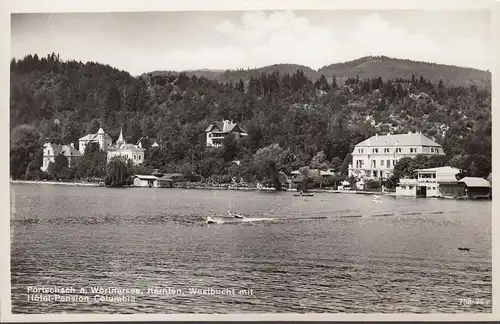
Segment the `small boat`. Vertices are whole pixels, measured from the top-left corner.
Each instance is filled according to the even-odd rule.
[[[470,251],[470,248],[459,247],[458,250],[463,251]]]
[[[207,218],[206,220],[207,224],[217,224],[232,223],[241,222],[242,220],[241,218],[237,218],[228,216],[207,216]]]
[[[231,212],[232,211],[228,211],[228,213],[229,217],[238,218],[246,218],[243,215]]]
[[[305,193],[301,191],[302,192],[296,193],[294,193],[294,196],[303,196],[307,197],[314,196],[314,193]]]

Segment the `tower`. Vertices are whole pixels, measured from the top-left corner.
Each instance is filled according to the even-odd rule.
[[[108,150],[107,149],[107,146],[105,140],[105,133],[101,126],[98,131],[97,134],[97,139],[99,146],[100,149],[104,151]]]
[[[120,133],[119,137],[116,142],[116,145],[119,149],[121,146],[121,145],[125,144],[125,142],[123,138],[123,134],[122,129],[124,127],[121,127]]]

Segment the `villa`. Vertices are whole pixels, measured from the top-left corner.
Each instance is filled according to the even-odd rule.
[[[112,158],[117,156],[124,157],[129,160],[135,165],[142,164],[144,161],[144,151],[146,150],[139,145],[127,144],[124,139],[122,131],[121,129],[119,137],[114,146],[108,147],[107,154],[107,159],[108,161]]]
[[[42,165],[40,169],[45,172],[48,168],[49,164],[55,162],[55,157],[61,154],[67,157],[68,163],[68,167],[70,167],[75,159],[81,157],[82,155],[74,146],[72,142],[70,145],[64,145],[48,143],[43,144],[43,160]]]
[[[247,130],[240,125],[229,120],[224,120],[221,122],[216,122],[212,124],[205,130],[206,134],[206,145],[213,147],[219,147],[221,146],[226,135],[230,134],[230,133],[234,134],[235,138],[239,139],[247,135]]]
[[[94,134],[88,134],[83,137],[79,139],[79,150],[81,154],[85,154],[85,149],[89,143],[98,143],[101,150],[106,152],[108,149],[112,144],[112,138],[107,134],[106,134],[102,128],[99,128],[98,132]]]
[[[407,157],[414,157],[419,154],[432,155],[446,155],[440,145],[420,133],[413,133],[409,132],[408,134],[398,134],[376,135],[369,138],[356,145],[352,154],[352,163],[349,164],[348,175],[351,177],[379,180],[384,180],[391,176],[395,165],[400,158]]]

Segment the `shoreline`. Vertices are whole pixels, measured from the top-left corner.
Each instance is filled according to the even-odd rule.
[[[175,189],[198,190],[210,190],[253,191],[257,191],[270,193],[274,193],[277,191],[273,188],[242,187],[230,186],[232,185],[210,186],[204,186],[196,185],[193,186],[165,188],[155,187],[143,187],[125,186],[121,188],[152,189]],[[358,191],[354,191],[327,189],[318,189],[310,189],[306,192],[313,193],[337,194],[364,195],[374,195],[398,198],[416,198],[418,197],[401,196],[397,196],[395,192]],[[98,187],[107,188],[107,186],[101,185],[99,183],[85,182],[69,182],[47,181],[23,180],[9,180],[10,184],[31,184],[54,185],[76,186],[83,187]],[[444,199],[467,200],[486,200],[488,199],[460,197],[427,197],[424,199]],[[281,189],[279,192],[297,192],[297,189]]]
[[[250,191],[254,191],[273,192],[277,191],[273,188],[242,187],[228,185],[214,186],[202,186],[198,185],[196,186],[166,188],[154,188],[142,187],[126,186],[123,188],[135,188],[158,189],[181,189],[214,190],[227,190]],[[99,183],[83,182],[70,182],[48,181],[26,180],[10,180],[10,183],[21,184],[34,184],[57,185],[77,186],[96,187],[105,187],[98,184]],[[350,191],[327,189],[311,189],[307,192],[314,193],[330,193],[353,194],[378,195],[387,195],[391,196],[396,194],[395,193],[387,192],[355,191]],[[279,191],[286,192],[297,192],[297,189],[287,188]]]
[[[95,187],[99,187],[101,186],[97,183],[79,182],[67,182],[49,181],[45,181],[25,180],[10,180],[10,183],[25,184],[36,184],[57,185],[78,186]]]

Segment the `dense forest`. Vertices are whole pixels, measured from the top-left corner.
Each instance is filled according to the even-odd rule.
[[[480,88],[491,88],[491,73],[481,70],[433,63],[391,58],[384,56],[368,56],[351,61],[332,64],[315,70],[306,66],[294,64],[276,64],[259,68],[219,71],[221,70],[199,70],[185,71],[186,75],[191,76],[203,77],[222,82],[238,82],[240,79],[247,83],[251,78],[258,78],[262,73],[269,74],[275,71],[282,75],[295,73],[299,69],[310,79],[316,82],[323,74],[331,84],[334,74],[339,84],[344,84],[345,80],[351,77],[370,78],[380,77],[384,80],[399,78],[407,79],[414,75],[422,76],[436,85],[441,79],[446,86],[465,86],[474,85]],[[179,73],[174,71],[155,71],[143,75],[162,75]]]
[[[491,90],[474,85],[451,86],[443,80],[433,82],[422,75],[414,74],[406,78],[382,76],[366,77],[352,75],[341,81],[334,75],[322,75],[313,80],[301,69],[283,75],[276,70],[236,81],[222,82],[184,73],[152,73],[133,78],[129,73],[96,62],[61,61],[55,53],[43,57],[28,55],[23,60],[11,60],[10,124],[11,132],[11,173],[14,178],[21,178],[41,165],[41,144],[46,141],[78,145],[78,138],[97,131],[100,125],[115,141],[122,126],[126,142],[135,143],[143,136],[159,138],[163,143],[160,149],[147,148],[145,164],[141,168],[158,169],[164,172],[182,171],[205,178],[224,177],[237,174],[250,181],[255,177],[273,178],[278,171],[288,171],[305,166],[328,167],[346,173],[352,149],[355,144],[376,133],[419,131],[442,145],[450,161],[446,161],[474,175],[487,176],[491,171]],[[242,124],[248,130],[248,136],[241,141],[228,137],[221,148],[206,148],[205,130],[212,122],[229,119]]]

